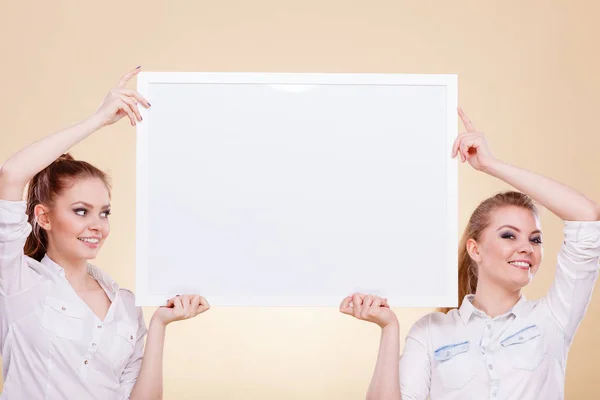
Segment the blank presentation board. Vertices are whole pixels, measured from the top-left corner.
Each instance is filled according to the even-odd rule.
[[[451,158],[451,147],[457,133],[457,75],[363,74],[141,72],[138,76],[138,90],[153,106],[142,112],[144,121],[137,127],[136,288],[137,305],[160,305],[176,294],[199,293],[214,306],[337,306],[344,297],[357,291],[386,296],[391,306],[426,307],[457,305],[457,162]]]

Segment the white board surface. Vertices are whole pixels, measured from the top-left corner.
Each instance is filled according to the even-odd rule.
[[[452,143],[457,133],[457,79],[456,75],[143,72],[138,75],[138,91],[152,103],[150,110],[141,110],[144,121],[137,127],[136,296],[138,305],[160,305],[175,294],[200,293],[214,306],[337,306],[342,298],[358,290],[387,297],[392,306],[428,307],[457,304],[457,166],[450,156]]]

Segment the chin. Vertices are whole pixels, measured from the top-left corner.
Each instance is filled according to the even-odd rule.
[[[98,256],[98,252],[100,251],[96,250],[98,251],[91,252],[86,255],[85,258],[89,260],[94,259]]]
[[[78,258],[87,260],[91,260],[96,258],[98,254],[99,250],[100,249],[94,249],[96,250],[84,251],[86,252],[81,252],[78,254],[77,255]]]
[[[517,275],[512,273],[508,280],[507,284],[516,290],[521,289],[528,285],[531,281],[533,277],[528,271],[518,271]]]
[[[520,282],[516,282],[514,283],[515,289],[520,290],[526,287],[530,282],[529,279],[528,281]]]
[[[521,289],[525,287],[530,283],[532,279],[529,277],[525,277],[523,278],[519,278],[511,280],[510,285],[516,289]]]

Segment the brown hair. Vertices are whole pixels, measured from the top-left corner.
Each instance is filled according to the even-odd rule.
[[[41,261],[47,251],[48,237],[46,232],[37,222],[34,211],[35,207],[39,204],[51,206],[56,197],[71,183],[73,179],[90,177],[99,178],[104,182],[110,192],[111,187],[110,180],[107,174],[87,162],[74,159],[69,153],[62,155],[48,166],[33,177],[29,184],[27,192],[27,209],[28,221],[32,226],[32,231],[26,241],[24,248],[24,254],[39,261]]]
[[[477,265],[471,258],[467,250],[466,246],[469,239],[479,240],[481,234],[489,224],[489,219],[491,212],[501,207],[514,206],[523,208],[531,211],[534,215],[538,216],[538,210],[532,199],[523,193],[512,191],[497,194],[479,204],[471,216],[465,229],[459,245],[458,264],[458,308],[466,295],[475,293],[477,285]],[[439,311],[443,312],[447,312],[454,308],[440,308]]]

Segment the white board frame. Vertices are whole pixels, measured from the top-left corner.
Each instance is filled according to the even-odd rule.
[[[137,77],[137,91],[146,97],[151,85],[164,83],[193,84],[256,84],[279,85],[297,85],[298,90],[307,85],[399,85],[422,86],[444,86],[446,94],[446,147],[448,156],[447,163],[447,210],[456,210],[448,215],[447,235],[449,260],[458,260],[458,189],[457,162],[450,157],[452,145],[457,135],[458,76],[454,74],[361,74],[339,73],[283,73],[225,72],[140,72]],[[145,122],[138,123],[136,135],[137,144],[136,149],[136,305],[155,306],[164,305],[175,293],[157,295],[149,293],[148,264],[148,229],[148,162],[147,122],[150,118],[149,111],[140,106],[140,111]],[[298,304],[268,296],[238,297],[230,296],[226,298],[209,298],[210,304],[220,306],[337,306],[341,299],[337,297],[313,297]],[[457,306],[457,294],[446,296],[429,296],[400,299],[399,304],[392,302],[391,306],[416,307]],[[447,283],[449,289],[457,293],[458,276],[456,272]],[[295,86],[285,86],[293,91]]]

